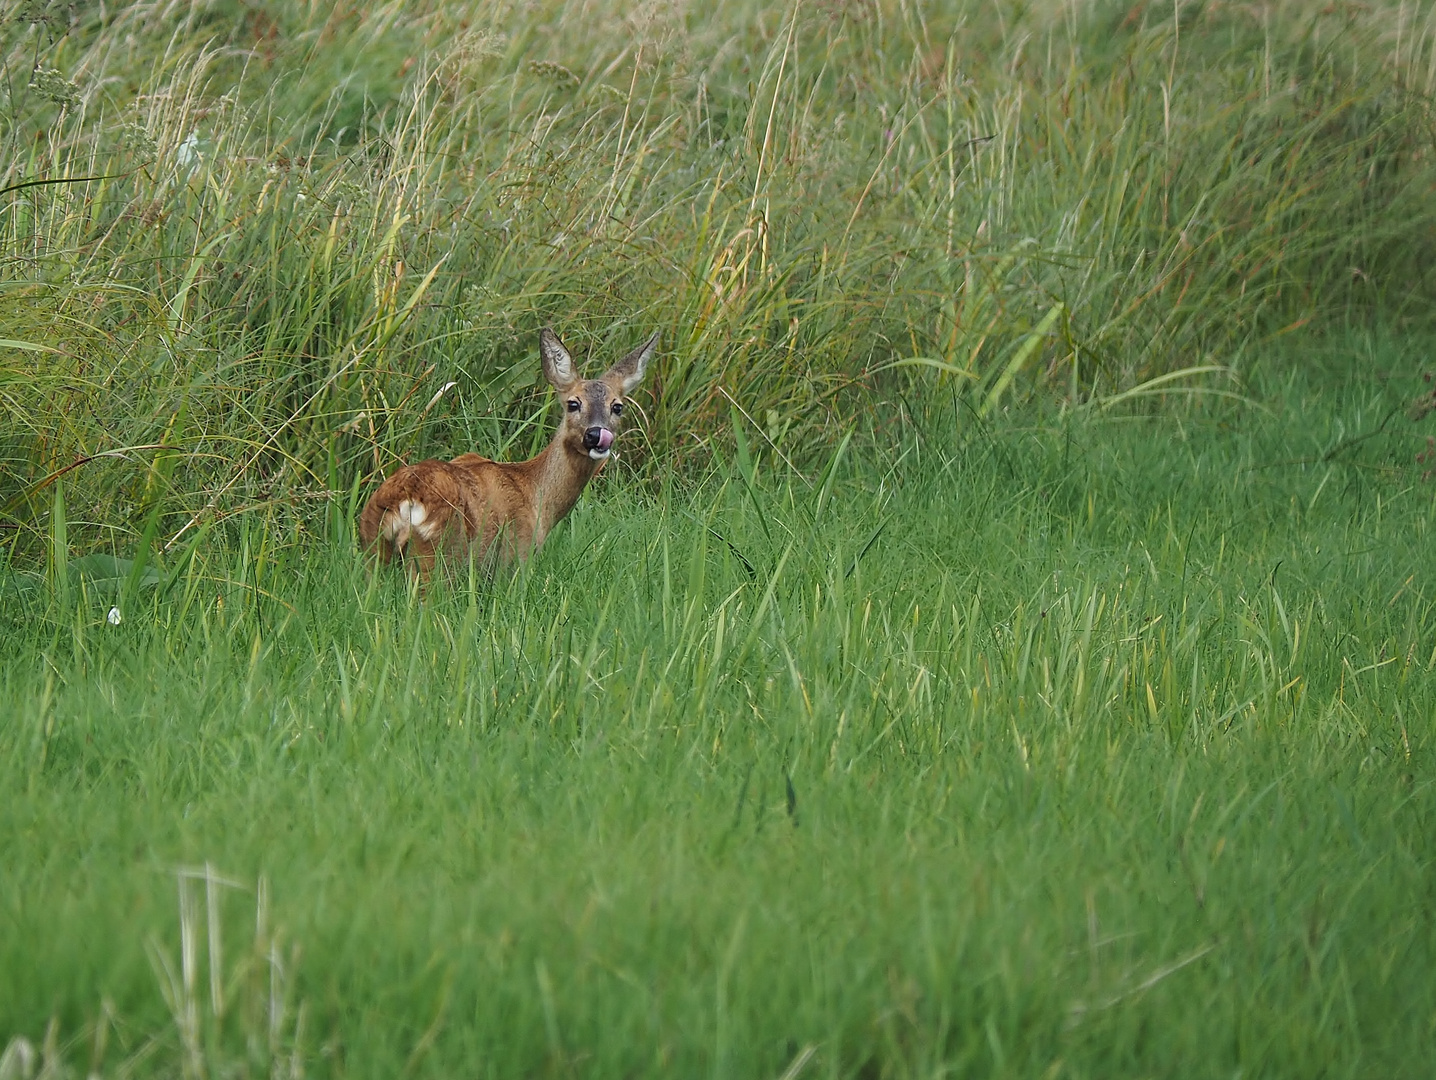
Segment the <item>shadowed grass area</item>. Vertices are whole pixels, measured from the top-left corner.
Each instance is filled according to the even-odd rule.
[[[40,1050],[50,1020],[53,1059],[108,1075],[635,1075],[906,1077],[957,1071],[1007,1076],[1420,1076],[1426,1067],[1436,1000],[1431,912],[1436,610],[1427,576],[1433,489],[1410,460],[1421,443],[1391,418],[1418,383],[1416,348],[1367,353],[1384,385],[1317,356],[1256,387],[1257,402],[1168,414],[1041,412],[993,427],[959,402],[882,457],[851,444],[805,481],[755,445],[692,480],[653,480],[610,469],[522,576],[490,585],[467,581],[418,603],[395,577],[366,577],[337,516],[329,540],[292,536],[275,513],[210,531],[133,586],[71,564],[50,586],[16,568],[5,578],[1,784],[0,1019]]]

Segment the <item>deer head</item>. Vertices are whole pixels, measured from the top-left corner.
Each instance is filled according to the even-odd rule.
[[[600,379],[579,379],[572,357],[551,329],[545,328],[539,333],[543,373],[558,392],[563,412],[556,440],[566,452],[598,462],[607,460],[621,423],[626,397],[640,382],[660,337],[656,332],[643,344],[615,364]]]

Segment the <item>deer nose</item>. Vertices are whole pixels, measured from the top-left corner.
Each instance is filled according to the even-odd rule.
[[[583,440],[583,447],[588,450],[606,450],[612,445],[614,437],[612,432],[606,428],[599,426],[589,427],[584,433]]]

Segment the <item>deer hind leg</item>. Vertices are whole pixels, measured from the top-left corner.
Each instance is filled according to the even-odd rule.
[[[422,503],[416,499],[404,499],[384,515],[380,530],[381,551],[385,552],[391,560],[399,563],[411,577],[416,575],[426,583],[432,561],[432,545],[426,542],[430,516]]]
[[[380,563],[400,562],[411,572],[427,580],[432,569],[439,538],[452,512],[447,500],[423,499],[415,492],[392,503],[377,496],[366,509],[361,521],[361,538]]]
[[[448,463],[430,460],[400,469],[382,484],[369,501],[360,517],[360,541],[379,565],[398,562],[412,575],[428,582],[437,562],[442,561],[457,541],[461,545],[466,528],[464,478]]]

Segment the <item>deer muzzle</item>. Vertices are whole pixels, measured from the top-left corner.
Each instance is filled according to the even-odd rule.
[[[614,440],[614,435],[612,431],[602,426],[589,427],[584,433],[583,440],[583,447],[588,451],[591,458],[598,460],[607,456]]]

